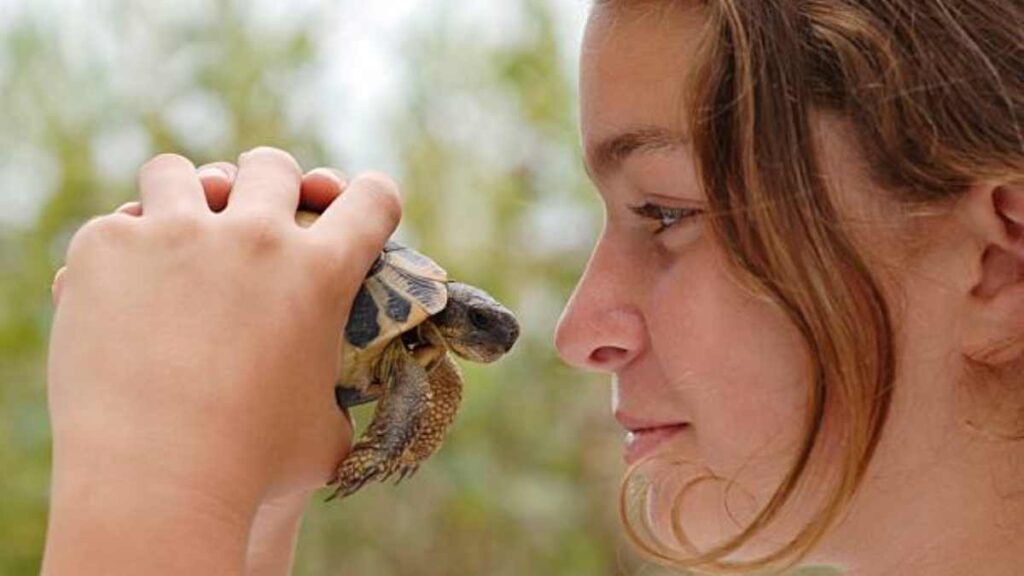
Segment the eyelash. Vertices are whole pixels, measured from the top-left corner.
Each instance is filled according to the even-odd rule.
[[[641,205],[633,206],[629,207],[633,213],[643,218],[659,222],[659,226],[654,234],[659,234],[669,229],[683,221],[698,215],[701,211],[696,209],[669,207],[648,202]]]

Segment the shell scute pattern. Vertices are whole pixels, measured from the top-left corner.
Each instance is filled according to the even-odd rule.
[[[345,336],[349,344],[361,349],[369,348],[385,342],[412,328],[443,309],[447,305],[446,273],[441,267],[428,258],[390,240],[381,255],[371,268],[353,303],[349,322],[346,327]]]
[[[345,337],[348,342],[359,348],[365,348],[380,336],[381,327],[378,321],[379,308],[365,285],[360,287],[352,306],[348,323],[345,329]]]

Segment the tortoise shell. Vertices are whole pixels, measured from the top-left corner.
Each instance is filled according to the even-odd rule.
[[[447,303],[446,272],[429,258],[395,242],[389,241],[369,271],[355,298],[345,330],[346,340],[350,345],[363,349],[368,348],[381,341],[388,341],[442,310]]]
[[[340,386],[364,389],[372,383],[375,360],[391,341],[445,308],[448,297],[446,271],[428,257],[394,241],[389,241],[368,272],[353,302],[345,329],[342,350],[342,373],[339,382]],[[295,220],[305,228],[319,217],[315,213],[299,211]]]

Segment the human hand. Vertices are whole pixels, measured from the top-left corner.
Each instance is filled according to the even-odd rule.
[[[266,499],[261,502],[252,524],[246,558],[246,575],[251,576],[267,576],[290,573],[302,517],[312,491],[299,491],[294,493]],[[344,191],[348,179],[344,173],[336,169],[320,167],[303,174],[300,192],[300,207],[320,214]],[[226,162],[217,162],[198,167],[197,172],[211,210],[220,211],[226,206],[237,172],[236,165]],[[141,215],[141,202],[130,202],[117,209],[130,214]]]
[[[54,502],[50,540],[61,534],[61,512],[112,503],[123,509],[137,506],[148,514],[203,516],[208,523],[247,530],[259,503],[320,486],[331,476],[351,437],[351,430],[332,400],[342,330],[355,289],[397,223],[399,209],[394,184],[379,174],[356,179],[308,230],[293,222],[299,199],[300,170],[287,153],[261,148],[243,156],[226,208],[218,214],[210,210],[193,166],[181,157],[161,156],[148,163],[139,174],[143,209],[140,217],[123,211],[88,222],[76,235],[68,251],[67,269],[54,293],[58,303],[51,340],[50,403],[54,434]],[[221,544],[244,555],[245,538]],[[152,567],[152,556],[136,558]],[[131,536],[147,532],[132,526]]]
[[[333,168],[318,167],[303,174],[300,189],[299,208],[321,213],[344,191],[348,179],[344,172]],[[238,170],[236,164],[220,161],[201,165],[196,170],[210,209],[215,212],[219,212],[225,208]],[[51,287],[51,293],[54,307],[59,300],[63,274],[66,268],[62,266],[55,273]],[[142,216],[142,205],[140,201],[129,201],[118,207],[115,212],[135,216]]]

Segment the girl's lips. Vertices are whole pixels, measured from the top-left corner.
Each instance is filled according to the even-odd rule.
[[[688,429],[689,425],[684,423],[640,429],[627,433],[624,458],[627,465],[631,465],[656,450]]]

